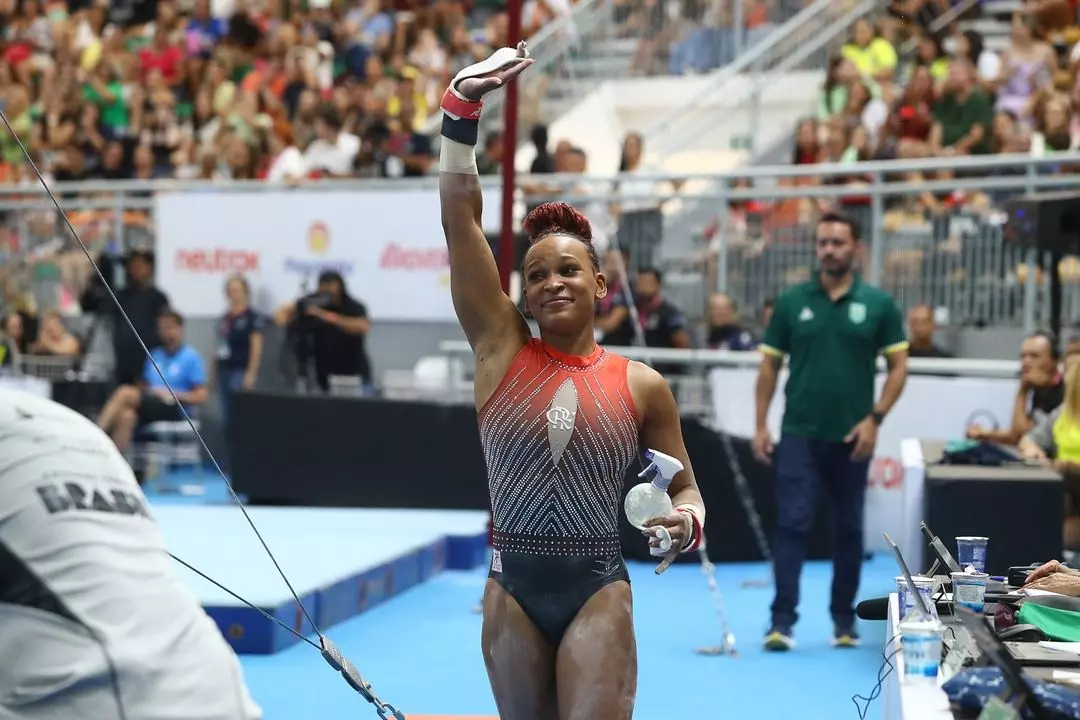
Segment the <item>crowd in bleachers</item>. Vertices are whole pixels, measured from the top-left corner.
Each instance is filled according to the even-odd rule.
[[[8,1],[0,67],[0,97],[17,133],[43,168],[57,180],[190,178],[290,180],[312,175],[394,177],[427,172],[431,147],[421,131],[436,105],[451,71],[481,58],[505,42],[508,23],[503,3],[492,0],[360,0],[356,2],[277,0],[238,2],[227,0],[130,0],[124,3],[34,0]],[[0,180],[29,179],[20,151],[12,137],[0,135]],[[526,7],[527,33],[563,11],[559,3],[537,0]]]
[[[848,41],[830,63],[820,97],[817,115],[800,124],[793,160],[797,164],[1030,152],[1035,157],[1075,149],[1080,139],[1078,71],[1080,67],[1080,38],[1075,8],[1060,0],[1023,5],[1011,18],[1010,34],[1004,48],[995,53],[980,33],[954,22],[937,29],[937,2],[909,3],[926,11],[909,15],[923,22],[902,24],[891,13],[857,22]]]

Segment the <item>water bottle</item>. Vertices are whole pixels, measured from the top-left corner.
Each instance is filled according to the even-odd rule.
[[[674,512],[674,507],[668,493],[670,482],[677,473],[683,469],[683,465],[678,459],[650,448],[645,454],[650,463],[638,476],[647,480],[632,488],[627,494],[624,504],[624,510],[629,523],[636,528],[645,530],[645,523],[651,519],[665,516]],[[670,535],[664,530],[660,534],[662,547],[650,549],[654,555],[662,555],[670,549]]]

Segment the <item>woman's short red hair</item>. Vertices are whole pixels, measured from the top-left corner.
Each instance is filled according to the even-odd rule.
[[[585,245],[595,269],[599,270],[599,260],[596,248],[592,241],[593,237],[591,225],[585,216],[569,204],[562,202],[548,202],[538,206],[529,213],[523,222],[523,229],[532,244],[552,235],[565,235],[581,240]]]

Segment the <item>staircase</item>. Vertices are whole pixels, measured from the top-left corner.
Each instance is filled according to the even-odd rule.
[[[1008,47],[1011,28],[1011,17],[1016,11],[1020,10],[1023,4],[1022,0],[984,0],[981,6],[981,17],[977,19],[962,21],[958,24],[961,31],[972,30],[979,32],[984,38],[985,48],[1000,54]]]
[[[818,0],[715,76],[690,101],[666,113],[646,134],[647,146],[662,162],[665,173],[697,175],[730,171],[754,155],[789,138],[799,118],[813,113],[828,57],[847,39],[852,23],[877,9],[877,1],[841,2],[837,0]],[[663,259],[676,262],[698,254],[701,248],[697,241],[702,229],[717,220],[717,202],[724,190],[720,181],[697,180],[684,184],[679,198],[666,206]]]

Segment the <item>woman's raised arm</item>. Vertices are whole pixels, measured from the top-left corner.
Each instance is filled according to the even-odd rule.
[[[529,336],[528,326],[509,297],[503,292],[495,259],[482,227],[482,196],[476,164],[475,151],[483,95],[503,86],[531,64],[523,42],[517,49],[503,48],[484,61],[466,68],[455,77],[442,100],[443,122],[440,158],[440,198],[442,224],[448,245],[452,301],[460,323],[478,359],[481,349],[496,351],[506,342],[522,346]]]

